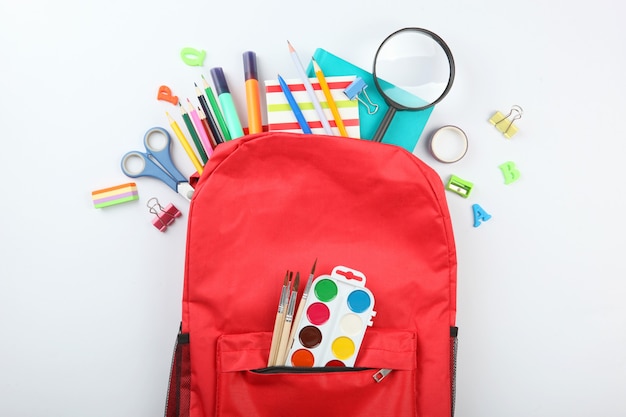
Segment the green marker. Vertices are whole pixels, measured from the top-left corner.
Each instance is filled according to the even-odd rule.
[[[213,81],[220,104],[223,111],[226,124],[232,140],[244,135],[242,127],[231,95],[223,71],[222,67],[215,67],[210,70]]]

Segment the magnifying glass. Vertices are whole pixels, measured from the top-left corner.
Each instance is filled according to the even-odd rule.
[[[391,34],[381,43],[374,58],[373,77],[375,85],[388,106],[388,110],[384,116],[372,140],[380,143],[397,110],[417,111],[426,109],[441,101],[448,93],[453,83],[455,72],[454,60],[451,52],[444,40],[431,31],[420,28],[411,27],[401,29]]]

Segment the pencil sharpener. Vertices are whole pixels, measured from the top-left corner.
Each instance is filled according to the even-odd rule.
[[[446,186],[446,189],[454,192],[465,198],[468,198],[470,194],[473,187],[473,183],[462,179],[452,174]]]

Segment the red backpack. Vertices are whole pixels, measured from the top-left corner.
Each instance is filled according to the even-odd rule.
[[[456,250],[443,184],[437,173],[412,154],[396,146],[355,139],[273,132],[248,136],[219,145],[196,186],[189,213],[181,328],[173,362],[165,417],[254,416],[267,417],[394,416],[446,417],[453,415],[456,336]],[[367,327],[354,366],[335,367],[267,366],[279,295],[287,270],[300,272],[302,290],[315,262],[315,276],[328,275],[339,265],[359,271],[367,278],[366,287],[375,298],[375,314],[371,327]]]

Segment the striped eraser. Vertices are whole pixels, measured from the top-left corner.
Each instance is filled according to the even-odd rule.
[[[136,183],[132,182],[98,190],[92,192],[92,197],[95,208],[101,208],[113,205],[135,200],[139,199],[137,190]]]

